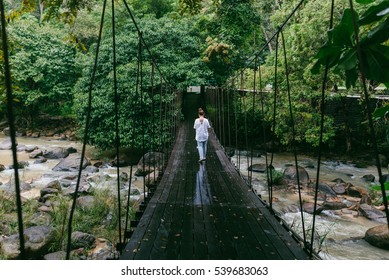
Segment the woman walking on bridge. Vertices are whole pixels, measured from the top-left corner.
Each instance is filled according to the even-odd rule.
[[[208,137],[209,135],[208,130],[210,127],[209,121],[204,116],[205,114],[203,109],[199,107],[198,111],[198,115],[199,117],[195,120],[194,124],[194,128],[196,131],[196,135],[195,139],[197,142],[197,147],[199,154],[199,161],[200,163],[206,160],[207,147]]]

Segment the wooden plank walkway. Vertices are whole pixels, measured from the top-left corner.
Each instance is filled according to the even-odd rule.
[[[207,162],[199,164],[192,120],[187,120],[181,127],[166,169],[160,183],[157,188],[123,252],[119,259],[187,259],[205,260],[210,259],[269,259],[274,260],[309,259],[308,255],[269,211],[262,202],[248,187],[228,159],[213,133],[211,133],[208,145]]]

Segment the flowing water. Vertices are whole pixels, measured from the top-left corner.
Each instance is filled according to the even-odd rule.
[[[78,172],[53,171],[52,168],[60,162],[60,159],[48,159],[46,163],[34,164],[35,159],[30,159],[28,153],[24,151],[19,151],[17,154],[18,161],[26,161],[30,164],[25,168],[19,169],[19,174],[20,182],[25,182],[30,184],[33,188],[30,192],[22,193],[23,197],[27,198],[36,196],[42,188],[52,181],[71,175],[77,175]],[[37,147],[42,150],[50,150],[57,147],[66,148],[75,148],[80,154],[82,149],[82,143],[72,141],[54,140],[49,138],[39,137],[41,138],[18,137],[17,140],[18,146]],[[0,150],[0,164],[4,165],[7,169],[1,172],[0,173],[0,189],[5,187],[10,182],[14,182],[14,170],[8,167],[13,164],[12,154],[11,150]],[[117,173],[116,167],[107,166],[101,169],[94,175],[103,178],[105,174],[115,179]],[[132,187],[137,188],[141,193],[143,190],[143,182],[134,176],[132,178]],[[93,161],[98,159],[94,159],[95,151],[92,147],[87,146],[86,152],[87,158]],[[120,168],[120,172],[130,173],[130,167]],[[2,134],[0,134],[0,143],[8,139]],[[133,172],[134,174],[137,168],[133,168]],[[104,183],[100,185],[103,187]]]
[[[316,216],[315,224],[316,236],[322,239],[320,257],[324,259],[365,260],[374,260],[389,259],[389,250],[382,250],[371,245],[364,240],[365,233],[368,229],[382,224],[352,213],[344,215],[337,215],[332,211],[325,210],[321,214]],[[339,178],[354,185],[368,189],[370,185],[378,184],[378,172],[376,166],[369,166],[365,168],[358,168],[351,164],[335,161],[322,161],[320,167],[320,181],[330,181]],[[291,204],[298,205],[299,203],[298,194],[282,190],[274,190],[273,195],[276,199],[273,203],[273,207],[276,211],[281,213],[281,218],[296,232],[302,237],[302,216],[300,211],[296,213],[280,211]],[[252,159],[246,156],[233,156],[232,161],[244,177],[248,176],[248,166],[252,164],[266,164],[266,157],[257,157]],[[267,189],[266,176],[264,173],[252,172],[252,176],[253,187],[256,192],[261,195],[263,200],[267,200],[269,196]],[[283,172],[285,168],[295,162],[293,154],[286,154],[274,154],[273,165],[277,171]],[[317,167],[317,159],[299,155],[298,160],[299,166],[305,166],[311,180],[316,178]],[[311,229],[313,216],[305,212],[303,213],[305,229]],[[376,181],[372,183],[366,182],[362,177],[368,174],[375,175]],[[270,162],[270,154],[267,161]],[[307,240],[310,241],[310,234]],[[384,174],[388,171],[383,170]]]
[[[321,247],[320,256],[324,259],[374,260],[389,259],[389,250],[382,250],[372,246],[363,239],[366,230],[380,224],[357,215],[335,215],[330,211],[323,211],[316,219],[316,228],[319,237],[323,237],[324,242]],[[52,169],[60,160],[50,160],[42,164],[33,164],[35,160],[28,157],[28,152],[18,152],[18,161],[29,161],[29,166],[19,170],[20,181],[29,183],[33,186],[33,190],[37,191],[48,183],[58,178],[65,176],[69,172],[56,172]],[[322,161],[319,180],[330,181],[336,178],[340,178],[355,185],[368,188],[369,184],[361,176],[371,174],[378,178],[376,167],[357,168],[353,165],[335,161]],[[80,152],[82,147],[82,143],[39,138],[31,138],[17,137],[18,145],[37,146],[42,150],[56,147],[73,148]],[[298,204],[298,196],[290,192],[274,191],[273,196],[278,200],[272,204],[275,210],[281,209],[291,204]],[[253,173],[253,186],[265,201],[268,196],[265,177],[264,173]],[[295,163],[292,154],[274,154],[273,167],[282,172],[286,166]],[[295,232],[301,232],[301,213],[286,212],[281,216]],[[307,170],[311,179],[316,178],[316,171],[317,159],[299,155],[298,161],[300,166],[311,166]],[[235,157],[231,158],[235,165],[240,168],[242,175],[247,176],[247,156]],[[6,169],[0,173],[0,188],[14,179],[14,169]],[[11,150],[0,150],[0,164],[7,166],[12,164]],[[115,178],[117,168],[101,168],[99,174],[107,174]],[[309,228],[312,223],[312,215],[304,213],[305,228]],[[265,163],[265,157],[253,158],[253,164],[260,163]],[[138,189],[142,188],[141,179],[132,183]],[[93,148],[87,147],[87,154],[89,158],[93,157]],[[5,135],[0,135],[0,143],[6,139]],[[121,168],[121,171],[129,173],[129,168]]]

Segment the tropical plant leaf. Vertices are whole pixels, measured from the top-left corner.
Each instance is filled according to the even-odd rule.
[[[387,0],[386,0],[375,6],[370,7],[366,12],[362,14],[359,20],[359,24],[362,25],[366,25],[378,21],[388,14],[389,14],[389,1]]]
[[[333,30],[329,32],[329,38],[333,45],[351,47],[353,46],[353,42],[354,28],[353,21],[352,12],[350,9],[346,9],[343,14],[341,21],[338,26],[336,26]],[[358,14],[356,12],[355,14],[356,18],[358,18]]]
[[[366,45],[379,44],[385,42],[389,39],[389,18],[375,28],[368,32],[367,36],[362,39],[361,41],[361,45]]]
[[[389,69],[389,47],[382,45],[373,45],[366,48],[362,49],[363,61],[363,71],[367,79],[373,80],[377,82],[388,83],[389,81],[389,71],[386,70]]]
[[[318,74],[320,70],[320,66],[323,65],[329,64],[329,67],[332,67],[338,63],[340,57],[342,52],[342,48],[339,46],[329,45],[327,44],[320,48],[320,49],[316,56],[317,60],[317,61],[312,68],[311,71],[314,74]]]
[[[355,49],[351,49],[346,52],[342,54],[339,60],[339,62],[337,66],[337,68],[344,70],[350,70],[357,67],[358,61],[357,52]]]

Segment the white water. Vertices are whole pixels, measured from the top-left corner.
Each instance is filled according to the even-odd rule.
[[[321,214],[316,216],[315,228],[318,233],[317,236],[323,237],[324,242],[321,248],[320,257],[324,259],[363,260],[374,260],[389,259],[389,250],[382,250],[371,245],[363,239],[367,230],[381,224],[358,215],[352,214],[337,215],[330,211],[323,211]],[[357,168],[350,164],[342,163],[335,161],[322,161],[320,169],[320,181],[329,181],[339,178],[354,185],[368,189],[371,184],[378,184],[378,172],[376,166],[369,166],[365,168]],[[273,202],[273,207],[277,211],[292,203],[298,205],[298,195],[282,191],[275,190],[272,195],[278,200]],[[266,183],[266,174],[253,172],[253,186],[257,193],[261,194],[264,200],[268,199],[268,193]],[[281,216],[293,230],[302,236],[302,221],[301,212],[296,213],[286,213]],[[273,165],[276,170],[283,172],[287,165],[294,164],[294,156],[291,154],[274,154]],[[305,156],[298,156],[298,164],[302,166],[312,165],[316,168],[306,168],[311,180],[316,178],[317,167],[317,159],[312,158]],[[244,156],[233,156],[232,161],[236,167],[238,167],[243,176],[248,176],[247,168],[251,163],[251,159]],[[308,214],[304,212],[304,222],[306,230],[312,228],[312,215]],[[375,176],[377,182],[371,183],[366,182],[362,177],[367,174],[371,174]],[[266,163],[265,157],[253,158],[252,164]],[[383,170],[384,174],[388,171]]]
[[[42,188],[50,182],[68,175],[76,175],[78,172],[72,172],[54,171],[51,169],[61,161],[58,159],[48,159],[47,162],[40,164],[34,164],[35,159],[30,159],[27,152],[23,151],[17,153],[17,161],[28,161],[29,165],[27,167],[18,170],[20,181],[29,183],[33,188],[36,191]],[[18,146],[24,145],[28,147],[32,147],[36,146],[42,150],[49,150],[58,147],[67,148],[74,147],[80,154],[82,147],[82,143],[69,141],[58,140],[54,140],[42,137],[38,138],[18,137],[17,140]],[[6,167],[7,167],[13,164],[12,154],[11,150],[0,150],[0,163]],[[14,169],[6,169],[0,173],[0,189],[2,184],[5,184],[14,180]],[[104,168],[100,168],[98,175],[108,175],[111,177],[115,178],[117,174],[117,169],[113,167],[106,167]],[[87,158],[93,162],[94,158],[94,149],[88,146],[86,150]],[[138,179],[133,176],[132,186],[134,186],[141,191],[143,188],[143,183],[136,181]],[[123,172],[130,173],[130,167],[127,167],[119,169]],[[0,134],[0,143],[7,139],[1,132]],[[137,170],[133,167],[133,174]]]

